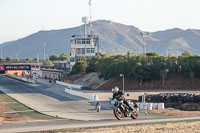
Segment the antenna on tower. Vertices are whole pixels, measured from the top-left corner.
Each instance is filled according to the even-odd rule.
[[[86,38],[87,34],[87,29],[86,25],[88,22],[88,18],[86,17],[82,17],[82,21],[85,25],[85,31],[84,35]]]
[[[89,0],[90,12],[90,21],[89,19],[90,27],[90,35],[92,35],[92,23],[91,25],[92,17],[92,12],[91,14],[92,10],[91,12],[92,4],[92,0]]]

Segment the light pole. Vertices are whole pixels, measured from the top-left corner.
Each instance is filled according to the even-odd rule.
[[[124,91],[124,74],[120,74],[120,77],[122,77],[123,82],[122,80],[123,84],[123,93]]]
[[[46,54],[45,51],[46,53],[45,49],[46,43],[44,43],[44,60],[46,60]]]

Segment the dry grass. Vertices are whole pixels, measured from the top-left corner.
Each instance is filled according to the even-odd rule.
[[[122,126],[102,127],[98,128],[78,129],[68,130],[51,131],[39,132],[42,133],[200,133],[200,121],[185,121],[183,122],[174,122],[150,124],[138,124],[123,126]]]

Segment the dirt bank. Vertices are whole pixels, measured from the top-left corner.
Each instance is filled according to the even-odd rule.
[[[157,80],[145,82],[143,82],[142,86],[139,86],[139,82],[137,80],[131,79],[125,79],[125,89],[129,90],[138,89],[162,89],[179,90],[179,89],[186,90],[200,90],[200,78],[193,78],[185,77],[181,75],[175,75],[171,74],[173,75],[168,75],[166,79],[164,84],[162,84],[162,80]],[[120,86],[118,87],[122,88],[122,78],[113,78],[106,83],[98,88],[97,90],[106,90],[110,89],[115,86]]]

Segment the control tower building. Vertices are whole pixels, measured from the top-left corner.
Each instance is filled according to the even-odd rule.
[[[71,39],[70,40],[71,49],[70,54],[70,66],[71,70],[72,68],[78,60],[82,57],[89,58],[99,54],[99,37],[97,35],[93,35],[92,33],[91,26],[91,21],[90,24],[90,30],[88,35],[87,30],[88,18],[83,16],[82,21],[85,25],[83,26],[85,26],[84,30],[84,34],[76,35],[72,35]]]

